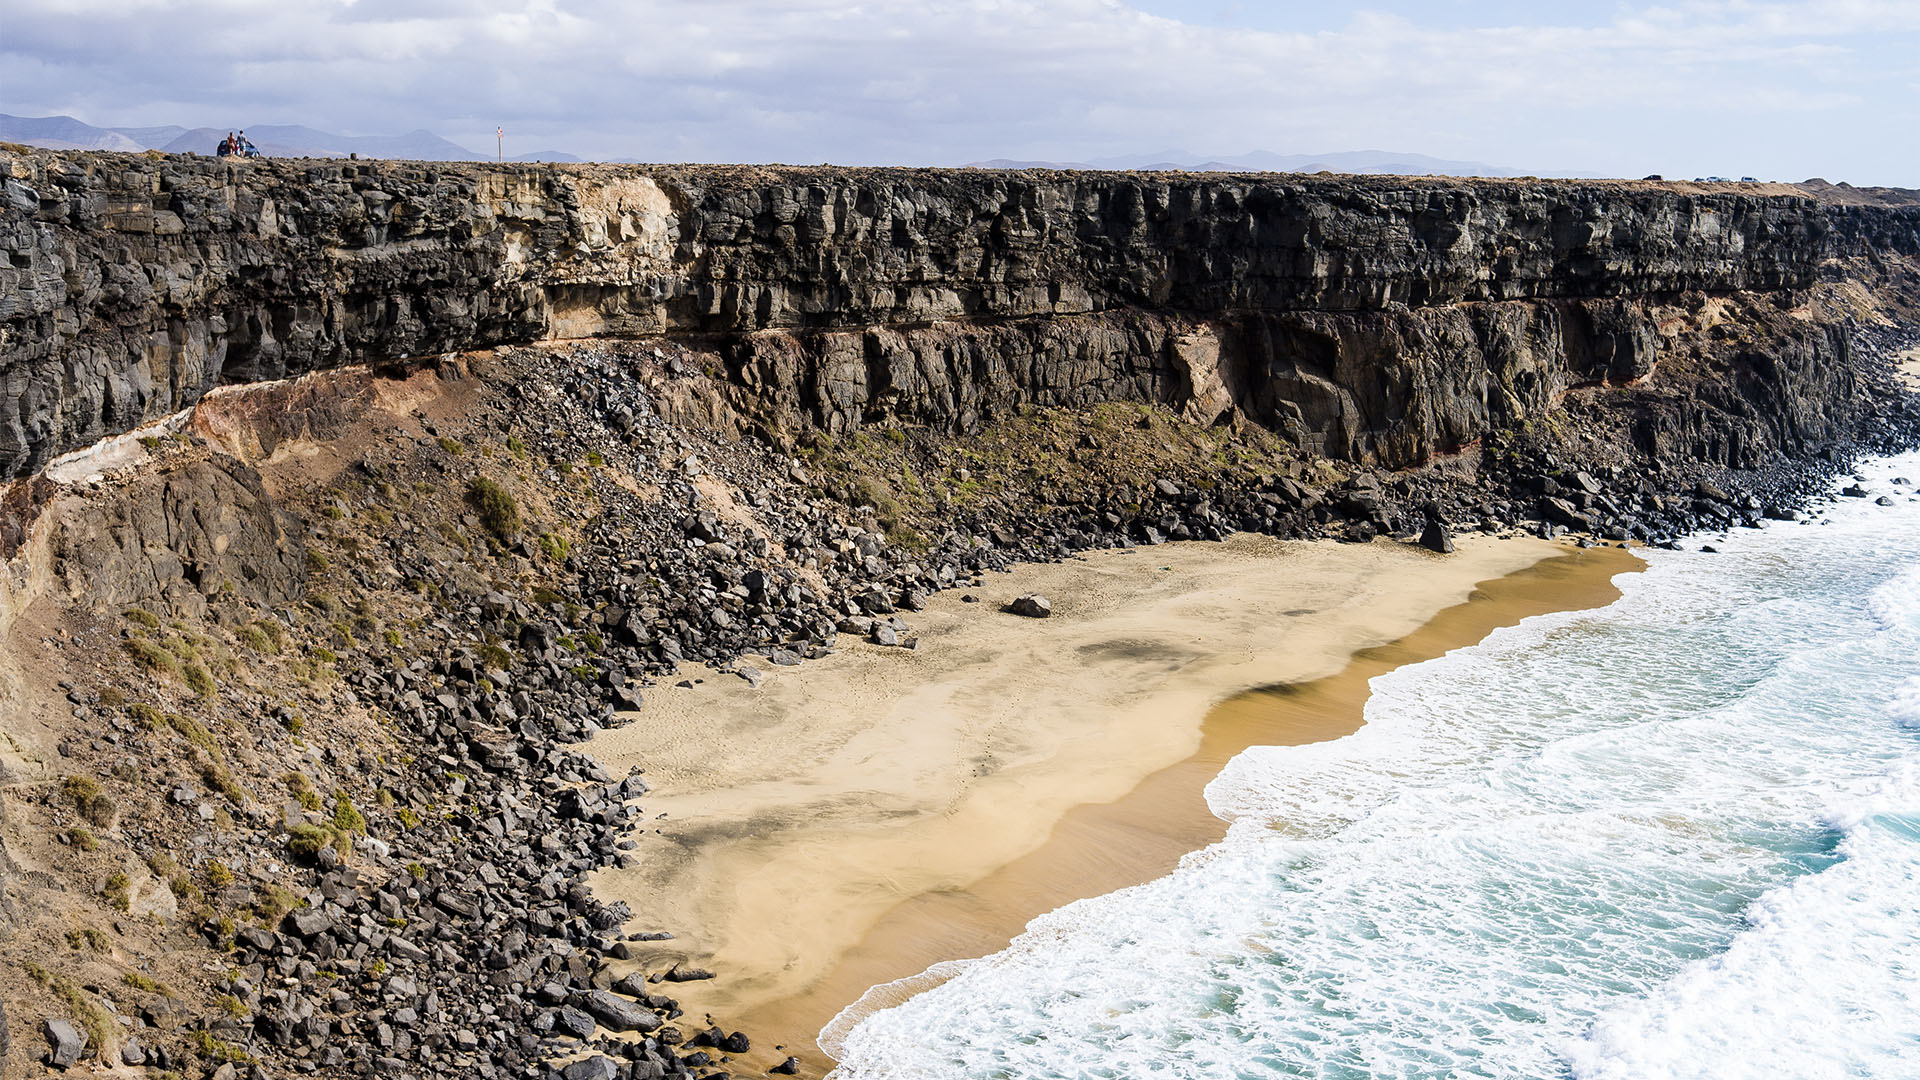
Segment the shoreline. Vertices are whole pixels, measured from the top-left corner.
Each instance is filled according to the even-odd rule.
[[[655,689],[633,724],[596,736],[589,751],[612,770],[647,761],[654,784],[637,865],[595,877],[596,896],[646,903],[659,923],[684,936],[634,952],[636,971],[680,963],[714,970],[718,978],[674,987],[690,1017],[710,1011],[782,1046],[748,1055],[756,1063],[795,1054],[814,1070],[831,1067],[814,1034],[868,991],[943,962],[1000,949],[1032,918],[1068,902],[1152,879],[1225,832],[1200,791],[1246,745],[1333,739],[1357,727],[1367,677],[1389,667],[1470,643],[1528,614],[1607,602],[1611,576],[1639,564],[1619,548],[1584,551],[1529,538],[1463,537],[1459,554],[1445,560],[1406,544],[1298,544],[1240,535],[1227,541],[1108,552],[991,575],[977,605],[943,593],[913,622],[925,645],[915,652],[856,646],[797,668],[773,669],[758,690],[733,675],[701,674],[704,683]],[[1340,717],[1246,707],[1246,693],[1277,683],[1309,688],[1344,682],[1358,694]],[[1000,603],[1037,588],[1054,598],[1054,618],[1030,621],[998,612]]]

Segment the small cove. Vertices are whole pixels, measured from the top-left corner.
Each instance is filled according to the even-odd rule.
[[[1110,737],[1152,742],[1151,754],[1123,752],[1124,766],[1093,786],[1072,773],[1072,740],[1046,749],[1067,758],[990,793],[1000,806],[977,827],[1029,828],[1023,809],[1045,826],[1018,845],[963,824],[945,840],[996,841],[955,864],[943,880],[922,864],[876,875],[859,925],[831,922],[847,913],[782,889],[783,871],[858,852],[857,864],[880,856],[861,829],[795,829],[791,818],[765,812],[720,822],[704,809],[740,799],[743,786],[719,787],[687,800],[672,797],[681,775],[663,770],[648,806],[650,844],[676,834],[679,871],[652,878],[695,896],[744,895],[743,908],[786,921],[761,933],[806,936],[810,916],[824,912],[833,946],[811,954],[798,948],[768,977],[740,979],[738,947],[715,946],[728,927],[695,928],[639,962],[652,970],[680,958],[716,969],[718,980],[674,988],[692,1019],[705,1012],[786,1048],[756,1047],[751,1063],[797,1053],[816,1070],[831,1064],[809,1037],[870,988],[913,975],[940,961],[982,955],[1004,946],[1030,920],[1067,902],[1145,881],[1170,871],[1184,855],[1218,839],[1226,825],[1208,811],[1202,790],[1228,760],[1249,745],[1311,742],[1340,737],[1358,725],[1368,679],[1397,665],[1439,654],[1534,613],[1608,603],[1612,576],[1639,564],[1617,548],[1583,551],[1531,541],[1470,540],[1465,556],[1445,561],[1402,545],[1322,545],[1266,567],[1267,582],[1250,575],[1248,557],[1271,560],[1292,545],[1230,545],[1191,545],[1226,561],[1167,569],[1162,548],[1093,572],[1158,579],[1145,599],[1119,588],[1110,611],[1201,620],[1244,595],[1246,625],[1209,645],[1182,631],[1160,640],[1135,623],[1089,625],[1071,650],[1078,663],[1128,669],[1163,696],[1174,673],[1197,666],[1202,692],[1173,695],[1172,708],[1195,718],[1183,744],[1175,714],[1114,718]],[[912,829],[970,813],[935,807],[871,823],[888,840],[908,842]],[[1201,658],[1224,640],[1250,653],[1215,671]],[[959,641],[933,610],[926,621],[933,649],[954,649]],[[712,688],[732,695],[704,707],[721,713],[749,699],[723,675]],[[891,858],[956,854],[926,845],[938,832],[891,851]],[[1049,589],[1086,567],[1029,567]],[[827,817],[845,813],[844,800],[817,790],[809,794]],[[596,887],[611,898],[641,879],[608,877]],[[1003,623],[1019,632],[1065,632],[1073,621],[1054,625]],[[835,780],[799,771],[784,782],[801,789]],[[734,722],[770,738],[773,729],[735,710]],[[1265,625],[1270,639],[1249,652],[1245,637]],[[1030,584],[1019,572],[1009,582],[988,581],[997,592]],[[884,767],[885,753],[859,754],[860,767]],[[885,805],[869,794],[867,810]]]

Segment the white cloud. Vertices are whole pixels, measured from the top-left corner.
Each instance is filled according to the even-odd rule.
[[[1518,165],[1620,172],[1825,172],[1920,184],[1920,170],[1866,112],[1911,127],[1913,70],[1901,55],[1920,26],[1920,5],[1907,0],[1690,0],[1632,7],[1597,22],[1589,6],[1520,26],[1462,29],[1399,15],[1359,13],[1337,31],[1292,33],[1185,24],[1108,0],[871,0],[862,4],[822,0],[425,0],[316,4],[214,0],[130,3],[12,0],[1,59],[8,112],[73,112],[94,123],[294,122],[365,133],[427,127],[477,146],[498,122],[536,142],[603,156],[940,162],[995,156],[1078,158],[1180,145],[1204,152],[1316,151],[1377,146]],[[1792,116],[1827,120],[1785,146],[1775,133]]]

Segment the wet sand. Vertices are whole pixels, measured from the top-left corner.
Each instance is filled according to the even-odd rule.
[[[1639,565],[1621,550],[1577,551],[1539,541],[1464,538],[1459,553],[1445,559],[1406,545],[1286,544],[1245,535],[1222,544],[1187,544],[1107,554],[990,577],[971,606],[952,591],[909,620],[922,636],[916,652],[849,644],[837,655],[793,669],[770,668],[760,690],[733,676],[701,672],[702,685],[652,690],[635,724],[597,737],[589,748],[616,773],[639,763],[660,792],[644,801],[649,823],[634,869],[602,873],[594,885],[603,898],[626,898],[640,916],[633,929],[670,929],[681,936],[643,952],[633,966],[654,972],[678,960],[717,971],[718,980],[672,987],[693,1021],[707,1012],[764,1040],[747,1062],[761,1069],[785,1056],[765,1042],[780,1041],[817,1071],[829,1064],[812,1035],[871,987],[914,975],[937,962],[995,952],[1036,916],[1072,900],[1153,879],[1224,833],[1201,790],[1246,745],[1314,742],[1356,729],[1372,675],[1467,644],[1532,613],[1608,603],[1611,576]],[[1016,594],[1036,589],[1055,600],[1054,618],[1028,621],[997,610]]]

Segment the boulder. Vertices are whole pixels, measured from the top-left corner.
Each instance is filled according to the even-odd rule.
[[[1042,594],[1030,593],[1018,597],[1008,605],[1006,610],[1013,614],[1030,618],[1046,618],[1051,616],[1052,608],[1050,600]]]
[[[1579,531],[1591,531],[1593,526],[1591,519],[1577,509],[1567,500],[1550,496],[1540,499],[1540,514],[1546,521]]]
[[[555,1011],[552,1021],[553,1030],[560,1034],[582,1040],[591,1039],[596,1026],[593,1017],[581,1010],[568,1006],[564,1006]]]
[[[44,1030],[50,1046],[47,1062],[54,1067],[62,1069],[70,1068],[78,1062],[87,1045],[86,1035],[74,1021],[63,1018],[49,1018],[44,1021]]]
[[[560,1071],[565,1080],[613,1080],[620,1075],[619,1066],[611,1059],[600,1054],[571,1063]]]
[[[310,939],[330,931],[333,927],[332,919],[316,911],[295,911],[286,917],[283,924],[286,931],[305,939]]]
[[[618,1032],[632,1031],[651,1032],[659,1027],[661,1022],[650,1010],[634,1002],[605,990],[596,990],[582,996],[580,1007],[607,1029]]]

